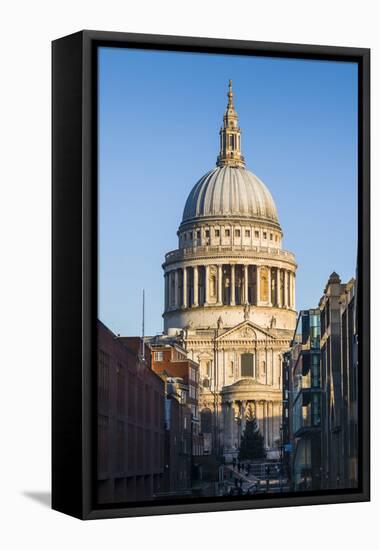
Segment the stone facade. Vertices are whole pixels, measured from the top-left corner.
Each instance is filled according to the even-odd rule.
[[[282,234],[273,197],[262,181],[245,168],[245,162],[241,152],[241,132],[234,107],[232,87],[229,83],[228,103],[220,133],[220,153],[217,160],[217,167],[201,178],[190,193],[186,203],[182,221],[178,231],[179,248],[166,254],[163,266],[165,281],[165,305],[164,318],[165,332],[180,337],[190,359],[200,364],[200,409],[207,420],[203,422],[209,430],[209,411],[212,418],[208,452],[223,452],[227,460],[236,455],[248,410],[255,413],[269,456],[277,456],[281,411],[281,355],[289,347],[296,321],[295,300],[295,285],[296,265],[294,255],[282,249]]]
[[[330,276],[319,304],[321,313],[321,364],[324,399],[322,409],[324,427],[323,432],[322,451],[322,487],[328,489],[356,487],[358,482],[358,345],[356,319],[356,282],[353,278],[347,283],[342,283],[338,274],[334,272]]]

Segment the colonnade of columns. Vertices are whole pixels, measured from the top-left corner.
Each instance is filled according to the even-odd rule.
[[[271,449],[275,448],[277,443],[280,438],[281,412],[281,407],[280,402],[269,400],[237,400],[223,403],[224,415],[224,443],[229,450],[234,451],[239,448],[241,437],[245,429],[247,417],[249,411],[255,418],[260,432],[264,439],[264,448]]]
[[[165,311],[176,309],[203,306],[241,305],[245,304],[273,306],[284,308],[295,309],[295,273],[288,269],[248,264],[232,264],[197,265],[168,270],[165,274]]]

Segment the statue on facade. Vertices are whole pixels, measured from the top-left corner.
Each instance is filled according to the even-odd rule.
[[[276,317],[274,316],[273,315],[270,321],[270,329],[272,329],[276,327]]]
[[[223,320],[221,316],[222,315],[220,315],[217,321],[217,326],[218,330],[222,329],[223,325]]]
[[[250,316],[250,305],[249,303],[245,303],[244,310],[244,319],[245,321],[249,320]]]

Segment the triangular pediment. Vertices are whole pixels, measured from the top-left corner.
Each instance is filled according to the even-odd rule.
[[[248,320],[246,320],[218,336],[217,341],[247,340],[245,339],[254,340],[276,340],[276,337],[271,334],[264,328]]]

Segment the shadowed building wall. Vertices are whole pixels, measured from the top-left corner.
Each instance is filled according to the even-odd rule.
[[[164,430],[164,382],[148,367],[139,354],[127,349],[120,339],[98,320],[98,457],[97,486],[99,503],[150,500],[159,489],[163,474]]]

